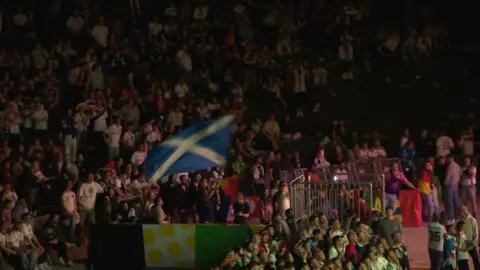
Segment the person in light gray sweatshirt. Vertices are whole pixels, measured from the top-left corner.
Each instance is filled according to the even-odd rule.
[[[444,182],[443,193],[445,212],[447,219],[447,224],[455,224],[455,219],[458,215],[458,211],[460,206],[459,201],[459,194],[458,187],[462,172],[460,166],[456,162],[453,156],[449,155],[447,158],[448,165]]]
[[[379,236],[387,240],[388,245],[392,245],[393,241],[392,237],[393,233],[398,232],[403,234],[403,228],[402,224],[399,220],[394,217],[394,213],[393,208],[389,206],[390,207],[386,207],[386,217],[382,220],[379,223],[377,228],[378,230],[377,232]]]

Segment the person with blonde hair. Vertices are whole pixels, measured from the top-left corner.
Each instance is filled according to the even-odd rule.
[[[244,196],[243,193],[239,192],[238,194],[237,192],[237,197],[232,209],[234,217],[234,224],[239,224],[243,225],[246,224],[250,214],[250,205],[244,200]]]

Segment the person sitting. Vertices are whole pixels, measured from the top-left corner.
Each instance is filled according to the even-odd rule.
[[[37,254],[36,249],[27,246],[28,241],[26,242],[23,234],[21,230],[21,221],[17,221],[13,226],[8,237],[7,241],[10,248],[18,254],[21,258],[22,262],[27,270],[35,270],[37,265]]]
[[[0,261],[0,266],[2,269],[6,269],[6,262],[10,265],[15,269],[22,270],[26,269],[23,264],[22,258],[19,253],[18,253],[10,246],[10,242],[8,240],[9,236],[8,227],[8,223],[0,222],[0,253],[2,257]]]
[[[53,214],[46,223],[43,230],[41,243],[44,247],[46,260],[48,264],[52,265],[51,254],[54,249],[58,251],[58,260],[60,264],[68,266],[74,266],[70,259],[67,251],[71,244],[66,241],[66,237],[62,228],[60,224],[60,216],[57,214]]]

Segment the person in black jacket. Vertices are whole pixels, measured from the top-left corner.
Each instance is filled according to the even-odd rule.
[[[244,201],[244,197],[242,192],[237,194],[237,198],[233,206],[233,211],[234,219],[233,223],[242,225],[246,224],[246,222],[249,216],[250,212],[250,207],[248,203]]]
[[[180,222],[183,223],[187,223],[188,219],[188,211],[187,213],[188,205],[188,199],[190,185],[189,184],[189,180],[187,175],[181,175],[180,178],[180,183],[175,186],[174,189],[174,207],[180,218]]]
[[[67,250],[70,245],[66,240],[65,236],[59,222],[61,217],[57,214],[53,214],[46,223],[43,231],[40,237],[40,241],[45,249],[44,255],[46,258],[47,263],[51,265],[52,261],[50,255],[53,249],[56,249],[58,252],[59,262],[64,265],[73,266],[68,254]]]

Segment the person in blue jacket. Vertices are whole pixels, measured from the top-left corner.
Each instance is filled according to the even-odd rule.
[[[447,233],[445,236],[443,252],[443,258],[442,269],[447,270],[452,270],[456,269],[457,262],[456,257],[456,245],[455,228],[453,225],[449,225],[446,227]]]

